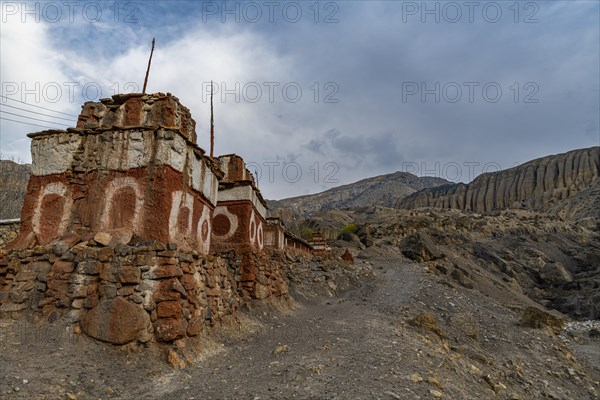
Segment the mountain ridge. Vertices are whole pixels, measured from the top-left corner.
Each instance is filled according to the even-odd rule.
[[[281,216],[283,210],[287,211],[295,218],[308,218],[318,213],[335,209],[356,208],[375,204],[392,207],[396,204],[397,199],[423,189],[451,183],[445,179],[434,177],[421,177],[405,172],[398,171],[393,173],[362,179],[353,183],[342,185],[319,193],[292,197],[279,200],[267,200],[272,214]]]

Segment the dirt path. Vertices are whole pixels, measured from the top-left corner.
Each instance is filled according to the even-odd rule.
[[[78,399],[192,400],[349,399],[547,399],[598,399],[599,371],[583,370],[557,336],[517,326],[521,313],[513,307],[505,307],[492,296],[450,284],[418,264],[410,264],[398,259],[372,260],[376,276],[336,297],[295,297],[301,306],[293,315],[255,310],[242,318],[257,330],[251,334],[226,334],[215,339],[222,344],[206,346],[213,354],[181,370],[173,370],[155,350],[147,349],[132,352],[92,340],[81,335],[66,336],[52,324],[52,333],[38,331],[36,325],[0,320],[0,399]],[[434,314],[446,338],[442,339],[433,330],[411,326],[409,320],[422,311]],[[598,354],[598,342],[589,342],[588,356]],[[476,336],[469,337],[475,327]]]
[[[156,390],[162,393],[159,399],[324,399],[363,398],[367,399],[392,398],[386,393],[396,390],[395,383],[381,376],[390,371],[388,367],[401,361],[398,352],[400,348],[395,331],[394,309],[409,304],[413,296],[421,287],[421,268],[416,265],[398,265],[387,261],[377,265],[384,269],[375,280],[335,298],[304,301],[300,310],[291,317],[264,316],[261,321],[267,329],[249,338],[228,344],[225,352],[209,359],[203,364],[187,368],[183,374],[174,376],[170,382],[157,385]]]

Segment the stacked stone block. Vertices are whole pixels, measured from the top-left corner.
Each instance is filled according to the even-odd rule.
[[[231,253],[221,257],[203,256],[197,252],[178,251],[175,244],[166,245],[156,242],[134,245],[119,245],[109,248],[91,241],[81,242],[66,250],[64,243],[11,252],[0,257],[0,315],[28,310],[49,319],[64,317],[74,323],[79,323],[83,332],[97,339],[116,344],[124,344],[136,340],[142,342],[152,341],[168,342],[200,334],[206,328],[234,316],[239,305],[246,300],[287,299],[287,284],[281,273],[280,267],[267,256],[249,252],[242,255]]]

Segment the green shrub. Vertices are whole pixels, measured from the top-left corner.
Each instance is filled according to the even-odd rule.
[[[354,223],[346,225],[343,229],[342,227],[341,233],[344,234],[348,233],[352,234],[357,232],[358,228]]]
[[[314,230],[313,229],[309,227],[305,227],[302,232],[301,235],[301,237],[305,240],[312,240],[314,234]]]

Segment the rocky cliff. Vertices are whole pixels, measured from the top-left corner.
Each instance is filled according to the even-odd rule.
[[[501,209],[529,209],[539,211],[561,212],[572,216],[593,214],[598,208],[599,191],[592,188],[598,187],[600,172],[600,146],[571,151],[563,154],[548,156],[534,160],[513,168],[493,173],[482,174],[468,184],[460,183],[425,189],[404,198],[398,200],[397,207],[410,209],[422,207],[451,208],[479,212],[484,212]],[[588,206],[583,209],[569,200],[583,196]],[[595,202],[590,196],[596,198]]]

